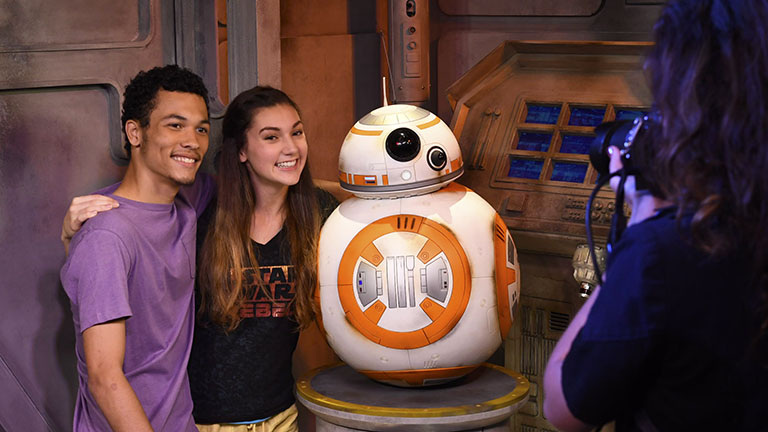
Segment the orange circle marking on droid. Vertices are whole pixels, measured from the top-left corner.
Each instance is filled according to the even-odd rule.
[[[471,285],[471,274],[467,257],[454,235],[445,227],[438,223],[420,216],[410,215],[393,215],[374,221],[361,230],[351,241],[344,252],[339,266],[338,281],[338,291],[342,307],[350,323],[365,337],[378,344],[397,349],[410,349],[419,348],[435,342],[447,334],[458,322],[464,313],[469,300]],[[385,304],[378,300],[364,311],[356,299],[354,277],[357,264],[362,258],[377,266],[383,259],[383,254],[372,244],[377,238],[396,232],[411,232],[424,237],[428,240],[415,255],[423,264],[443,252],[450,265],[453,284],[448,302],[444,307],[428,298],[424,299],[418,306],[429,318],[431,323],[422,328],[404,332],[390,330],[377,325],[387,308]]]

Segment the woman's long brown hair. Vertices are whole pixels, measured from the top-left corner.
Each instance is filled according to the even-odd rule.
[[[222,128],[223,141],[221,151],[218,157],[218,192],[217,205],[203,244],[199,268],[199,286],[201,297],[199,316],[230,331],[235,330],[242,320],[239,311],[247,292],[244,282],[244,269],[249,268],[259,269],[250,236],[251,217],[256,206],[256,196],[245,165],[239,161],[239,153],[246,143],[246,134],[254,118],[261,109],[281,105],[293,107],[299,113],[297,105],[283,92],[274,88],[257,86],[238,95],[229,105],[224,116]],[[303,329],[314,320],[316,314],[313,299],[317,278],[317,241],[321,224],[321,219],[317,195],[307,161],[297,184],[289,187],[286,202],[286,216],[285,225],[290,245],[290,255],[294,266],[296,295],[291,305],[294,317]],[[260,274],[257,270],[254,274],[257,283],[261,288]]]
[[[661,136],[654,145],[654,176],[667,198],[678,204],[678,221],[686,214],[693,214],[691,227],[694,243],[711,256],[722,256],[736,252],[749,258],[756,294],[763,299],[758,318],[763,324],[758,336],[764,342],[768,325],[768,5],[765,0],[684,0],[668,3],[654,29],[655,45],[646,62],[656,106],[662,118]]]

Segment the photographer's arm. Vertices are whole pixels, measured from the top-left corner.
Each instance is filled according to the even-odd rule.
[[[544,401],[543,408],[546,419],[560,430],[567,431],[590,431],[593,427],[581,421],[573,415],[566,402],[562,385],[562,367],[574,340],[586,322],[592,307],[600,292],[599,285],[590,296],[569,325],[556,345],[548,361],[544,377]]]
[[[599,286],[590,296],[566,329],[550,356],[544,376],[544,386],[545,398],[543,407],[547,419],[560,430],[569,431],[589,431],[592,427],[575,417],[566,400],[563,383],[563,365],[571,352],[573,343],[585,325],[600,294],[601,289]],[[633,176],[629,176],[624,185],[625,200],[632,209],[632,213],[628,225],[636,224],[654,215],[658,208],[671,204],[666,201],[656,197],[645,191],[636,191],[635,186],[635,180]],[[610,172],[616,172],[622,169],[619,153],[615,148],[610,148],[609,152],[610,158]],[[615,192],[619,186],[619,177],[614,177],[611,181],[611,187]],[[580,402],[583,408],[584,400],[571,400],[572,405],[578,407]]]
[[[85,221],[95,216],[100,212],[106,211],[120,206],[118,202],[112,198],[102,195],[87,195],[75,197],[72,201],[65,215],[62,225],[61,239],[65,249],[65,253],[68,254],[69,244],[73,236],[82,226]]]

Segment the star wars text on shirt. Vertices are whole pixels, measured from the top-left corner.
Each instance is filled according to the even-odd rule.
[[[244,269],[245,281],[249,295],[240,310],[240,317],[244,318],[263,317],[285,317],[293,315],[289,306],[295,295],[295,275],[294,266],[261,266],[259,270],[263,283],[263,287],[259,289],[253,268]]]

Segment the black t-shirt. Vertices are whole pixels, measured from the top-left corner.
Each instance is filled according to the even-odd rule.
[[[299,334],[297,324],[292,317],[290,302],[295,295],[295,273],[291,260],[287,228],[283,227],[267,244],[252,243],[259,265],[259,271],[269,293],[255,289],[253,269],[247,270],[245,284],[249,298],[239,311],[243,319],[238,327],[230,333],[200,317],[196,320],[194,339],[188,367],[191,391],[194,404],[193,415],[197,423],[205,424],[250,421],[270,417],[286,409],[294,403],[292,367],[292,355],[297,343]],[[318,196],[324,221],[338,204],[334,197],[325,191],[318,189]],[[200,218],[198,236],[200,245],[211,213]]]
[[[750,252],[717,260],[710,258],[692,246],[687,235],[686,220],[678,230],[673,209],[667,209],[650,219],[628,228],[609,259],[607,277],[585,325],[574,341],[562,367],[562,386],[569,409],[578,418],[594,426],[616,419],[618,430],[638,430],[638,425],[648,420],[660,431],[675,430],[765,430],[768,426],[768,377],[749,350],[754,336],[756,303],[744,257]]]

